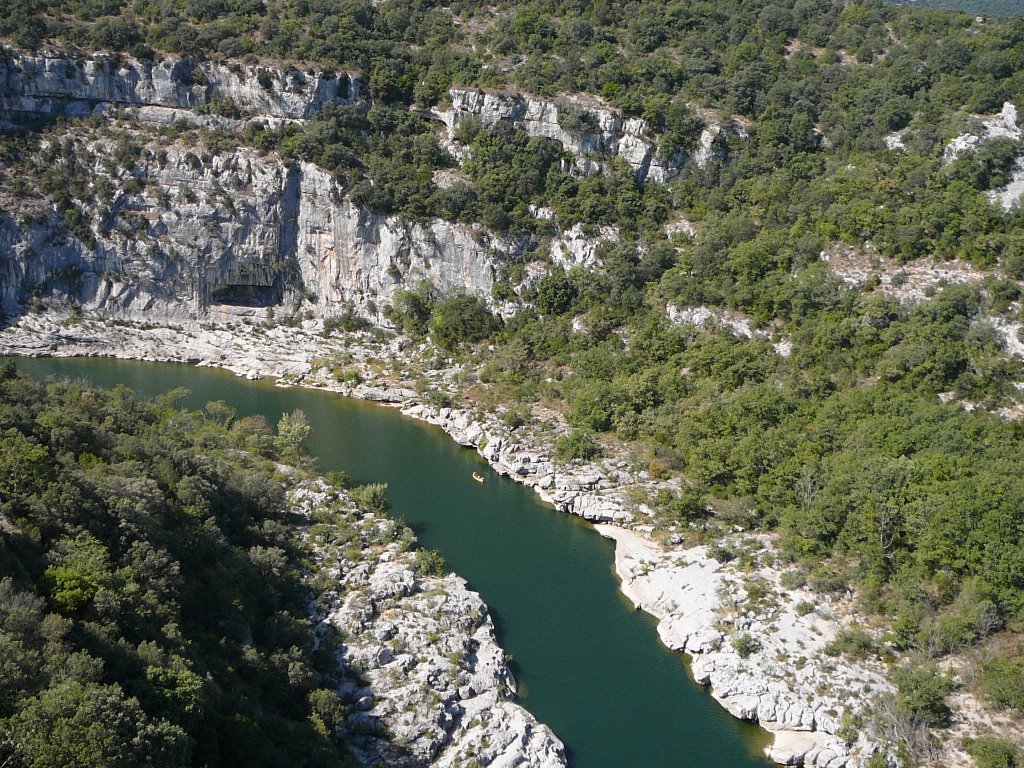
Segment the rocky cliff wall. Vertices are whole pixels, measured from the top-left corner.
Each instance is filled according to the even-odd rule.
[[[491,289],[501,273],[503,264],[526,248],[529,243],[494,236],[481,226],[457,224],[439,219],[418,223],[409,222],[396,216],[383,216],[337,196],[336,189],[328,174],[312,165],[302,164],[297,229],[296,256],[303,286],[318,297],[318,303],[326,307],[348,304],[355,306],[364,316],[380,320],[379,307],[399,290],[427,280],[442,292],[459,291],[478,296],[489,303]]]
[[[61,217],[43,197],[31,202],[0,200],[0,218],[0,301],[10,315],[35,298],[53,295],[73,300],[85,309],[102,315],[153,320],[190,318],[227,319],[242,316],[265,316],[268,308],[330,316],[352,310],[370,320],[384,324],[382,311],[397,290],[429,280],[441,292],[462,291],[488,300],[504,262],[528,244],[495,237],[483,229],[438,220],[416,223],[378,214],[347,200],[327,172],[307,163],[291,167],[275,156],[243,148],[212,154],[184,145],[147,144],[134,165],[127,169],[110,162],[115,143],[103,138],[76,143],[75,154],[88,167],[95,194],[82,208],[89,235],[71,236]]]
[[[530,135],[550,138],[558,141],[577,158],[577,167],[586,174],[602,171],[602,164],[588,156],[621,157],[635,171],[639,180],[663,183],[678,175],[688,156],[681,151],[664,158],[659,152],[657,139],[645,121],[638,118],[627,118],[612,108],[585,106],[568,99],[558,103],[526,96],[501,94],[472,89],[452,88],[449,93],[452,105],[451,109],[438,111],[434,114],[446,124],[451,137],[460,124],[469,118],[478,118],[485,127],[490,128],[502,121],[521,128]],[[585,127],[574,128],[566,116],[571,110]]]
[[[191,110],[218,100],[230,101],[243,110],[261,116],[304,120],[326,104],[352,103],[363,94],[362,82],[354,75],[237,64],[227,65],[196,61],[188,57],[165,56],[153,61],[143,61],[130,56],[100,53],[78,56],[59,51],[32,54],[5,47],[0,53],[0,112],[13,114],[84,116],[105,105],[136,106],[155,106]]]

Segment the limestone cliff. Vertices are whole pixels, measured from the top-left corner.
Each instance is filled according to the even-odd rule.
[[[449,92],[451,108],[432,112],[447,128],[450,142],[460,124],[469,119],[479,119],[484,127],[491,128],[502,122],[523,129],[528,135],[556,139],[575,159],[576,171],[583,176],[607,172],[609,159],[619,157],[633,169],[639,182],[665,183],[678,176],[690,160],[697,168],[705,169],[723,156],[721,141],[727,133],[744,138],[748,135],[746,127],[735,117],[726,125],[711,110],[695,107],[705,126],[691,155],[682,150],[665,150],[661,145],[663,140],[644,119],[627,117],[615,108],[583,101],[578,97],[564,97],[555,101],[545,100],[523,94],[506,94],[466,88],[452,88]],[[454,145],[453,154],[460,156],[459,148]]]
[[[135,137],[144,142],[137,161],[124,169],[111,160],[117,146],[112,140],[88,135],[74,145],[77,159],[88,166],[95,195],[82,206],[88,232],[73,236],[45,198],[0,200],[0,280],[0,302],[9,315],[36,298],[51,296],[71,300],[92,313],[154,321],[191,317],[222,320],[240,316],[264,316],[269,308],[330,317],[350,310],[383,324],[382,311],[397,290],[428,280],[440,291],[462,291],[487,299],[504,262],[528,244],[493,236],[484,229],[437,220],[416,223],[370,211],[346,198],[328,173],[310,164],[287,165],[280,157],[245,148],[212,153],[182,143],[160,144],[144,133]]]
[[[15,114],[84,116],[105,105],[166,107],[190,110],[217,101],[230,101],[242,110],[261,116],[304,120],[326,104],[353,102],[364,91],[357,76],[319,71],[307,72],[294,68],[233,64],[200,63],[188,57],[166,56],[147,62],[124,54],[95,53],[79,56],[56,50],[32,54],[5,47],[0,53],[0,113]]]
[[[673,152],[667,156],[659,150],[657,138],[644,119],[624,117],[618,110],[606,107],[585,106],[567,98],[558,103],[520,95],[507,95],[472,89],[453,88],[449,92],[452,108],[435,112],[436,116],[444,122],[451,136],[459,124],[469,118],[478,118],[488,129],[502,121],[523,129],[530,135],[555,139],[577,158],[577,168],[584,174],[602,171],[601,157],[620,157],[634,170],[639,180],[663,183],[678,175],[687,159],[685,152]],[[569,121],[570,113],[578,119]]]

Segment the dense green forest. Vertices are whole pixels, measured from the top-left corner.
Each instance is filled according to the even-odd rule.
[[[340,765],[344,749],[326,723],[335,723],[343,704],[333,692],[339,671],[328,639],[315,651],[308,613],[309,590],[301,578],[306,556],[295,537],[277,460],[299,461],[305,424],[289,417],[275,434],[261,418],[236,419],[224,403],[210,403],[202,413],[181,411],[173,391],[155,402],[141,401],[125,387],[106,392],[71,383],[41,383],[21,375],[7,362],[0,371],[0,758],[4,766],[97,766]]]

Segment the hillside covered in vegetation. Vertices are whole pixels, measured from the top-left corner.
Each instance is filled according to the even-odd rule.
[[[307,555],[292,529],[301,521],[289,513],[276,459],[297,460],[301,433],[273,432],[261,419],[232,420],[229,409],[212,404],[205,413],[188,413],[176,407],[173,394],[149,404],[125,389],[107,392],[69,383],[43,384],[21,375],[7,362],[0,379],[0,441],[3,480],[0,484],[0,657],[0,752],[9,766],[157,766],[251,764],[339,765],[343,751],[334,729],[342,704],[333,692],[340,672],[329,643],[315,650],[308,612],[309,589],[300,575]]]

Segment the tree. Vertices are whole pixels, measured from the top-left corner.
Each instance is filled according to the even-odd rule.
[[[575,287],[561,267],[556,267],[540,281],[537,287],[536,307],[539,312],[544,315],[560,315],[569,311],[577,297],[577,292]]]
[[[481,300],[472,296],[458,295],[443,300],[436,305],[429,325],[431,337],[440,347],[450,350],[457,348],[460,344],[480,341],[491,335],[499,326],[499,321],[487,309]]]
[[[312,432],[312,428],[303,411],[297,409],[288,414],[283,414],[277,425],[277,435],[275,443],[284,458],[295,460],[302,454],[305,444]]]
[[[72,682],[46,690],[0,727],[17,763],[32,768],[59,766],[66,768],[173,768],[189,765],[189,739],[181,729],[163,720],[151,720],[142,710],[137,699],[127,698],[118,685],[84,685]]]

